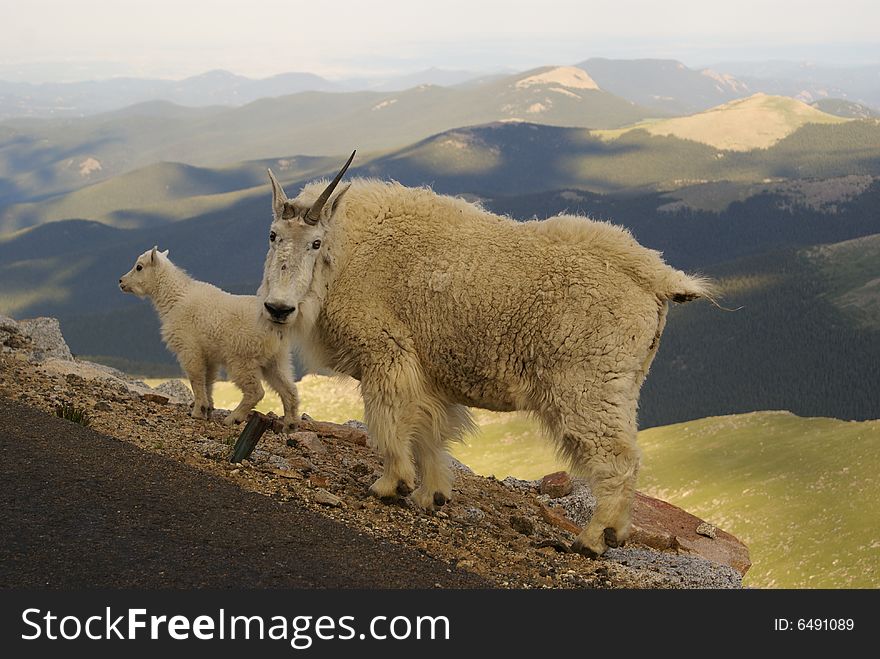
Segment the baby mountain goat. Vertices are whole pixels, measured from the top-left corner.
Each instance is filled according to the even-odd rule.
[[[298,398],[292,375],[290,359],[291,340],[288,328],[269,322],[262,317],[262,301],[255,296],[232,295],[208,283],[197,281],[171,262],[167,251],[161,252],[155,247],[140,256],[132,269],[118,281],[122,291],[150,298],[159,315],[163,341],[176,356],[191,383],[195,399],[191,415],[196,418],[207,418],[213,408],[212,388],[220,367],[224,366],[229,377],[243,392],[241,403],[223,420],[228,426],[243,421],[251,410],[264,396],[261,377],[279,394],[283,404],[285,427],[294,427],[297,418]]]
[[[709,283],[666,265],[657,252],[641,247],[627,230],[581,217],[561,216],[542,221],[519,222],[487,212],[476,205],[429,190],[370,180],[355,180],[349,187],[335,191],[348,162],[332,183],[307,185],[295,199],[289,199],[271,174],[274,214],[260,295],[272,321],[295,326],[301,347],[314,361],[360,380],[367,425],[383,456],[385,473],[370,488],[380,498],[406,495],[420,478],[413,500],[424,509],[442,505],[452,494],[452,477],[445,444],[472,427],[466,405],[501,411],[523,410],[535,416],[575,472],[588,478],[598,502],[592,517],[572,548],[592,557],[627,540],[639,461],[636,414],[639,392],[658,347],[669,303],[710,296]]]

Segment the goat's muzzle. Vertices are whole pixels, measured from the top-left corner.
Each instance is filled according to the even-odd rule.
[[[284,323],[291,314],[295,311],[296,307],[294,306],[289,306],[278,303],[265,302],[264,306],[270,317],[273,322]]]

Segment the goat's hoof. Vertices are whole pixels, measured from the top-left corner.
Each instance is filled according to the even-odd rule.
[[[578,553],[586,557],[594,560],[599,558],[604,552],[604,548],[602,552],[597,552],[586,545],[579,539],[575,539],[571,546],[571,552]]]
[[[449,496],[440,491],[434,491],[421,486],[412,493],[412,499],[418,507],[429,512],[433,511],[441,507],[449,501]]]
[[[617,534],[615,529],[609,527],[604,529],[604,537],[606,545],[611,548],[617,548],[622,547],[626,544],[624,539],[618,540]]]
[[[372,484],[370,488],[370,493],[386,503],[394,502],[409,495],[413,490],[404,480],[392,481],[387,480],[384,476]]]

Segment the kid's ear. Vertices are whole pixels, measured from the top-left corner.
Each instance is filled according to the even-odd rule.
[[[151,263],[155,263],[156,261],[156,257],[158,252],[158,248],[159,247],[155,246],[152,248],[151,255]]]

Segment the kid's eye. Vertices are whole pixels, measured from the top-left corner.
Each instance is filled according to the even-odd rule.
[[[143,268],[144,267],[140,264],[139,263],[136,267],[136,271],[141,271]]]
[[[276,234],[273,230],[271,233],[270,231],[269,238],[270,242],[274,242],[276,238]]]
[[[320,248],[321,244],[321,240],[314,240],[311,245],[312,249],[316,250]]]

